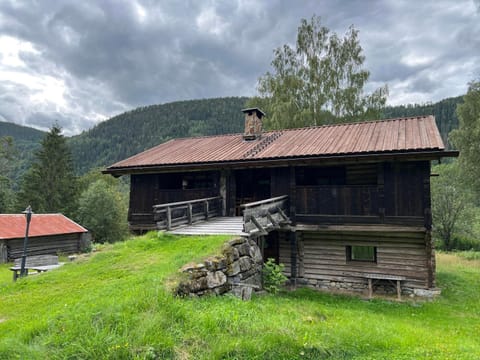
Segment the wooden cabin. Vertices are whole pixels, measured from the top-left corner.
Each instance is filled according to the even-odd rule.
[[[33,214],[30,225],[27,252],[27,256],[38,255],[46,255],[71,254],[80,252],[90,243],[90,235],[87,229],[61,214]],[[0,263],[4,263],[21,257],[23,253],[23,249],[26,227],[26,219],[24,214],[0,214]]]
[[[207,217],[212,206],[217,210],[216,214],[230,217],[241,216],[251,203],[280,197],[285,207],[281,213],[288,217],[287,225],[271,227],[272,231],[259,231],[253,234],[263,244],[264,258],[272,257],[285,265],[291,281],[323,289],[340,289],[364,291],[372,278],[402,279],[402,292],[412,292],[416,289],[431,289],[435,287],[435,256],[431,235],[432,221],[430,199],[430,161],[450,156],[458,156],[458,152],[446,151],[433,116],[427,116],[263,132],[262,126],[263,111],[253,108],[245,110],[245,133],[239,134],[174,139],[110,166],[104,172],[115,176],[130,175],[131,185],[128,221],[132,230],[139,231],[158,228],[160,223],[154,212],[161,204],[187,201],[191,223],[195,199],[215,199],[215,204],[207,205]],[[276,223],[268,208],[264,215]],[[264,230],[257,220],[253,219],[257,228]],[[168,213],[167,223],[173,214]]]

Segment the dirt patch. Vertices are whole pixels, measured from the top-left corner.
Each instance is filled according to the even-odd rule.
[[[0,323],[4,322],[8,319],[3,318],[0,318]]]

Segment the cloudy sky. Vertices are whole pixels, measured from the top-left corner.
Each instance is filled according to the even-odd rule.
[[[269,0],[182,1],[174,0],[30,0],[0,0],[0,120],[47,129],[57,120],[67,135],[76,134],[114,115],[139,106],[191,99],[230,96],[250,96],[255,94],[257,78],[269,69],[273,49],[287,43],[294,44],[298,25],[302,18],[309,18],[314,14],[321,16],[324,25],[342,35],[352,23],[360,32],[360,39],[366,58],[365,66],[371,73],[368,91],[387,83],[390,91],[388,103],[392,105],[436,101],[465,93],[469,81],[480,78],[480,0],[401,0],[381,1],[353,0],[346,1],[324,0],[309,1]]]

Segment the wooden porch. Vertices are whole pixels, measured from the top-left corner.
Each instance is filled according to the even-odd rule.
[[[249,234],[244,232],[244,226],[243,217],[238,216],[236,217],[214,217],[207,221],[196,222],[196,223],[189,225],[184,225],[166,232],[173,234],[184,235],[227,235],[248,236]]]
[[[290,220],[287,215],[288,196],[284,195],[241,205],[243,216],[228,217],[224,216],[223,203],[222,197],[214,197],[171,203],[155,205],[153,210],[157,229],[166,231],[173,234],[198,235],[208,235],[221,234],[247,236],[265,236],[270,232],[290,224]]]

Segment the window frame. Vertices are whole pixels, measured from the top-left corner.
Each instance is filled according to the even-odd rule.
[[[377,264],[377,246],[363,245],[347,245],[346,248],[346,259],[347,263],[360,263],[373,264]],[[359,248],[359,247],[372,248],[373,248],[373,258],[372,260],[362,259],[353,259],[352,256],[352,249],[356,247]]]

